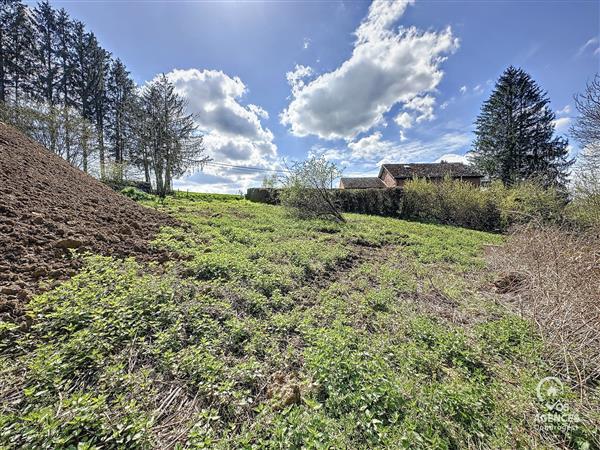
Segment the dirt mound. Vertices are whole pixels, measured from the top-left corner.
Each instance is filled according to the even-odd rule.
[[[65,279],[74,273],[80,263],[70,256],[70,249],[87,250],[104,255],[133,256],[143,259],[166,257],[161,252],[151,249],[148,243],[162,225],[174,225],[174,220],[163,214],[142,206],[112,190],[97,180],[70,165],[65,161],[11,127],[0,122],[0,316],[6,315],[17,316],[21,314],[22,304],[31,294],[41,291],[40,282]]]

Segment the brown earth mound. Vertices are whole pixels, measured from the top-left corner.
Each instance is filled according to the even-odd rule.
[[[79,260],[71,257],[70,250],[85,251],[106,255],[131,256],[143,259],[166,257],[163,253],[150,248],[149,243],[161,226],[176,224],[169,216],[142,206],[114,191],[92,177],[73,167],[61,158],[6,124],[0,122],[0,316],[20,316],[22,305],[32,294],[41,291],[40,283],[48,280],[57,282],[72,275],[80,265]]]

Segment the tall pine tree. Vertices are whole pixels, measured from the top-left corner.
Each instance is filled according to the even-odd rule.
[[[120,59],[116,59],[111,66],[107,86],[108,107],[107,126],[107,135],[112,151],[112,153],[115,163],[122,164],[128,155],[128,151],[133,141],[132,137],[133,113],[135,90],[135,85],[124,65]]]
[[[37,5],[33,12],[34,19],[37,31],[36,42],[36,71],[37,78],[35,85],[36,97],[50,106],[54,106],[58,101],[59,70],[58,51],[59,42],[58,37],[56,19],[56,13],[47,0],[44,0]]]
[[[476,167],[493,179],[497,179],[507,184],[534,179],[546,186],[564,186],[572,160],[568,159],[568,141],[561,137],[554,137],[555,123],[555,113],[550,109],[548,96],[525,71],[511,66],[501,75],[489,99],[483,103],[481,112],[476,121],[476,137],[471,158]]]
[[[33,22],[26,6],[19,1],[9,0],[0,0],[0,100],[18,106],[22,98],[31,93],[34,81],[32,75],[35,71],[33,66],[36,35]]]

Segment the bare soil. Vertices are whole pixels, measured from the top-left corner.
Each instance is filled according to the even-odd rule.
[[[23,305],[31,296],[74,274],[81,263],[70,252],[90,252],[121,257],[132,256],[142,260],[155,259],[162,261],[170,256],[151,247],[149,243],[161,226],[177,224],[172,218],[162,213],[142,206],[114,191],[99,181],[79,170],[10,126],[0,122],[0,317],[8,315],[14,318],[22,314]]]

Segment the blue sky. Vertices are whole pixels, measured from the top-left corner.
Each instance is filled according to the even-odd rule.
[[[55,7],[63,7],[96,34],[104,47],[123,60],[140,85],[163,72],[168,73],[182,95],[187,96],[190,110],[198,114],[198,124],[205,131],[207,150],[216,161],[227,164],[269,168],[281,167],[282,160],[304,159],[309,153],[322,153],[345,168],[345,174],[375,174],[381,162],[426,162],[441,159],[458,160],[471,148],[473,121],[501,72],[510,64],[524,68],[548,93],[557,114],[557,133],[565,134],[575,113],[572,97],[600,69],[600,3],[596,1],[463,1],[369,2],[351,1],[301,2],[54,1]],[[263,174],[214,166],[178,181],[179,188],[201,191],[235,192],[260,183]]]

